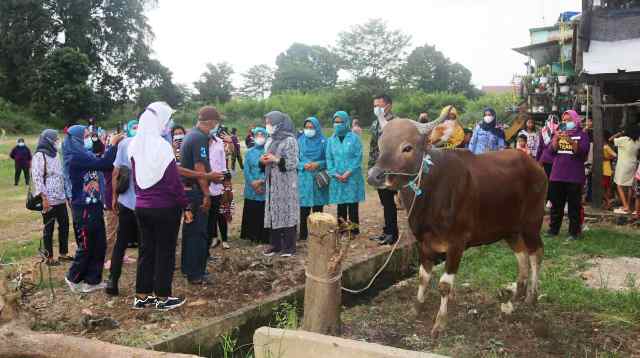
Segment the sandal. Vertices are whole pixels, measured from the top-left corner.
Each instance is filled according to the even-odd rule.
[[[619,208],[614,209],[614,213],[617,214],[621,214],[628,215],[629,213],[629,211],[621,207]]]

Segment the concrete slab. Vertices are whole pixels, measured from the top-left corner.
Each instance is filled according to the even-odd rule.
[[[445,356],[430,353],[411,351],[370,343],[329,336],[298,330],[294,331],[265,327],[261,327],[254,333],[254,346],[255,358],[298,358],[302,357],[307,358],[343,357],[356,358],[444,358]]]

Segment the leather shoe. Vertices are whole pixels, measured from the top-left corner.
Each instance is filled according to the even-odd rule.
[[[379,241],[379,245],[392,245],[396,243],[398,239],[398,237],[393,235],[387,234],[389,235],[385,235],[383,240]]]

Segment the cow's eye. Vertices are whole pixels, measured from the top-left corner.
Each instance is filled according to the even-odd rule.
[[[403,152],[407,153],[412,151],[413,149],[411,145],[405,145],[402,150],[402,152]]]

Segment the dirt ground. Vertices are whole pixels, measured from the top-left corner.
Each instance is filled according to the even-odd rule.
[[[70,293],[63,280],[68,264],[52,268],[56,298],[52,304],[47,286],[24,299],[24,306],[33,316],[32,329],[44,331],[54,331],[97,339],[120,344],[145,347],[167,335],[197,327],[210,318],[231,312],[244,306],[255,303],[266,297],[304,283],[304,265],[307,252],[306,242],[299,242],[297,256],[288,259],[279,257],[267,258],[261,254],[265,247],[255,245],[247,241],[237,239],[242,207],[238,204],[230,231],[232,249],[224,250],[220,247],[214,250],[215,261],[208,264],[212,285],[205,287],[190,286],[180,272],[179,246],[173,285],[174,295],[187,297],[187,304],[179,309],[164,313],[155,312],[151,310],[135,311],[130,308],[134,291],[136,263],[125,264],[120,282],[120,297],[112,298],[101,292],[84,295]],[[353,240],[347,260],[389,249],[378,245],[367,239],[381,230],[382,215],[377,197],[369,196],[369,200],[361,205],[360,213],[362,230],[361,235]],[[23,268],[27,273],[26,278],[34,280],[33,272],[28,272],[36,260],[30,259],[23,262]],[[136,257],[136,251],[131,249],[126,252],[131,257]],[[329,208],[328,212],[335,214],[335,208]],[[109,273],[105,270],[104,277]]]
[[[432,339],[429,334],[439,307],[439,297],[434,288],[430,289],[426,309],[418,315],[413,306],[417,289],[417,279],[410,279],[399,283],[381,293],[369,304],[355,306],[343,312],[342,316],[344,324],[343,337],[377,343],[405,349],[443,354],[454,357],[587,357],[640,356],[640,332],[601,325],[594,316],[585,312],[570,312],[549,304],[539,305],[535,308],[521,304],[509,316],[501,313],[499,300],[463,286],[456,289],[456,300],[449,303],[449,317],[447,332],[438,339]]]
[[[614,258],[596,258],[589,261],[591,267],[580,275],[588,286],[592,288],[600,288],[612,290],[626,290],[638,288],[640,284],[640,258],[632,257],[618,257]]]

